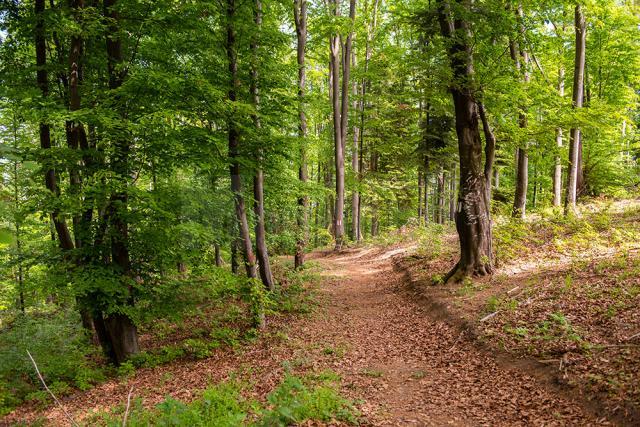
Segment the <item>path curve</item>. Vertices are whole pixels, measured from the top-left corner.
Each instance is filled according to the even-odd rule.
[[[346,349],[342,358],[335,360],[331,367],[341,374],[346,388],[353,397],[365,400],[361,410],[372,425],[418,425],[423,426],[462,425],[611,425],[605,420],[599,420],[578,404],[539,384],[533,377],[514,368],[505,368],[458,334],[453,327],[433,318],[418,302],[410,300],[403,290],[404,275],[393,268],[393,257],[405,253],[402,249],[377,250],[371,249],[321,257],[316,260],[324,267],[324,275],[336,279],[325,281],[322,289],[329,299],[325,315],[308,326],[313,329],[306,338],[322,342],[331,342]]]

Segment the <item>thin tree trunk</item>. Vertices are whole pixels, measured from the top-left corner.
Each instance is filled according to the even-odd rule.
[[[456,212],[456,227],[460,241],[461,256],[458,262],[444,279],[460,280],[469,275],[480,275],[491,274],[493,270],[492,255],[492,241],[491,224],[482,157],[482,143],[480,135],[476,102],[473,93],[473,57],[470,43],[471,35],[467,22],[458,16],[452,21],[450,6],[446,0],[440,0],[438,7],[440,25],[442,35],[448,44],[448,54],[454,80],[460,82],[469,82],[465,85],[454,85],[450,87],[455,109],[460,165],[460,176],[458,198],[458,208]],[[466,9],[470,8],[469,3],[463,3]]]
[[[582,108],[584,99],[584,75],[585,61],[586,39],[586,23],[582,7],[579,3],[575,8],[575,53],[574,70],[573,93],[573,108],[576,109]],[[566,215],[575,212],[577,195],[577,182],[579,162],[580,129],[576,128],[572,128],[570,132],[569,163],[569,167],[567,179],[567,187],[564,210]]]
[[[44,0],[35,0],[35,14],[36,18],[35,35],[35,46],[37,73],[37,84],[42,94],[43,98],[47,98],[49,94],[49,87],[46,60],[47,55],[45,35],[44,19],[45,5]],[[51,213],[51,217],[58,239],[61,248],[65,250],[70,250],[74,248],[74,244],[65,220],[61,216],[59,211],[56,207]],[[45,184],[47,189],[54,197],[58,197],[60,193],[57,183],[56,172],[51,166],[45,170]],[[39,124],[39,136],[41,149],[46,150],[51,149],[51,133],[49,124],[44,121]]]
[[[335,172],[336,179],[335,186],[335,205],[332,213],[333,233],[336,244],[335,246],[336,250],[341,249],[344,230],[343,220],[344,200],[344,153],[342,139],[341,123],[340,82],[340,36],[337,34],[331,37],[330,56],[331,94],[332,98],[334,139],[334,150]],[[339,13],[339,5],[337,1],[333,0],[332,2],[334,9],[333,13],[337,16]]]
[[[359,242],[361,237],[360,224],[360,210],[359,212],[360,198],[359,189],[355,188],[352,193],[352,237],[354,241]],[[354,174],[354,178],[358,180],[360,171],[359,170],[359,148],[360,130],[358,126],[354,124],[353,129],[352,163],[352,169]],[[355,97],[358,93],[358,85],[355,80],[353,83],[353,93]],[[353,104],[354,110],[358,111],[359,107],[358,101],[354,99]],[[357,65],[357,61],[355,53],[352,56],[353,67]]]
[[[556,144],[558,152],[555,157],[553,180],[553,206],[558,208],[561,204],[562,194],[562,164],[559,152],[563,144],[563,130],[559,126],[556,130]],[[564,97],[564,77],[565,71],[562,65],[559,70],[558,87],[558,93],[561,98]]]
[[[298,112],[299,118],[298,133],[301,145],[300,154],[300,163],[298,177],[303,185],[307,182],[306,146],[307,128],[307,123],[305,109],[306,78],[305,59],[307,35],[307,0],[294,0],[294,20],[296,29],[297,43],[298,87]],[[301,268],[304,263],[306,245],[309,238],[308,223],[308,211],[309,199],[304,193],[298,197],[298,213],[297,217],[298,233],[298,238],[296,244],[296,251],[294,259],[294,265],[296,269]]]
[[[449,221],[455,221],[455,203],[456,181],[456,169],[455,164],[452,169],[450,174],[449,197]]]
[[[221,249],[219,244],[218,243],[214,243],[215,261],[216,268],[217,267],[222,267],[223,263],[221,255]]]
[[[260,275],[263,285],[271,292],[274,288],[274,281],[271,269],[266,240],[265,222],[264,201],[264,173],[262,168],[263,156],[261,147],[257,148],[257,160],[258,164],[254,176],[253,184],[254,196],[254,211],[256,218],[255,230],[256,244],[256,253]],[[259,57],[258,44],[255,38],[251,42],[252,58],[250,90],[253,104],[256,112],[253,118],[256,133],[260,136],[261,123],[259,116],[260,101],[258,83],[258,63]],[[262,7],[261,0],[255,0],[254,21],[258,35],[262,24]]]
[[[434,221],[439,224],[444,224],[444,218],[445,182],[445,178],[444,169],[441,165],[438,172],[437,187],[437,208],[435,217]]]
[[[526,208],[528,184],[528,164],[527,141],[522,146],[518,148],[517,155],[516,184],[514,201],[512,213],[512,217],[524,218],[526,214]],[[529,58],[527,51],[520,48],[517,43],[512,42],[510,50],[517,70],[522,71],[522,75],[525,85],[529,83],[530,79],[530,75],[528,70]],[[522,105],[522,110],[519,114],[519,127],[524,130],[528,125],[526,106]],[[517,17],[520,24],[520,30],[523,35],[524,33],[522,5],[518,5],[517,13]],[[518,53],[522,58],[522,64],[518,58]]]
[[[490,126],[484,106],[483,102],[478,102],[478,108],[485,138],[485,162],[484,169],[485,185],[487,189],[487,199],[490,204],[492,195],[491,187],[491,179],[494,167],[496,146],[496,138]]]
[[[423,198],[424,186],[423,175],[422,170],[418,169],[418,211],[417,213],[419,222],[422,222],[423,212]]]
[[[247,219],[245,201],[242,192],[242,180],[240,174],[239,156],[240,136],[233,110],[228,120],[228,149],[231,162],[230,166],[231,190],[234,195],[234,201],[236,216],[239,228],[241,248],[248,277],[252,279],[257,278],[256,262],[252,246],[249,224]],[[236,5],[235,0],[227,0],[226,47],[230,80],[229,84],[228,99],[232,103],[234,111],[240,84],[239,84],[235,25],[236,13]]]

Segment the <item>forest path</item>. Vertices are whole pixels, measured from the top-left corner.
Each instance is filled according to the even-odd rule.
[[[363,249],[317,257],[327,278],[320,289],[329,298],[324,314],[306,326],[305,341],[325,343],[334,347],[324,351],[334,355],[327,367],[341,374],[345,391],[350,397],[365,401],[360,408],[367,421],[376,425],[601,425],[608,422],[594,419],[592,414],[578,404],[545,387],[532,377],[514,367],[506,367],[478,349],[449,325],[432,317],[426,310],[403,293],[404,273],[394,270],[393,257],[406,252],[401,248],[390,250]]]
[[[565,398],[517,368],[501,363],[476,347],[453,327],[440,320],[404,292],[406,276],[394,268],[394,256],[406,256],[411,247],[381,248],[373,247],[347,250],[341,253],[312,253],[310,261],[320,264],[322,277],[318,290],[320,302],[317,312],[310,316],[269,318],[262,339],[233,350],[221,348],[209,358],[200,360],[184,360],[151,368],[138,369],[130,378],[113,378],[87,391],[79,391],[61,400],[77,421],[87,421],[91,414],[123,407],[128,391],[135,386],[134,397],[142,400],[145,407],[155,406],[169,396],[187,402],[197,398],[201,390],[239,374],[252,384],[250,395],[262,399],[279,383],[287,370],[302,374],[330,369],[341,375],[343,394],[355,401],[363,416],[362,424],[378,426],[509,425],[607,425],[596,420],[591,413],[570,399]],[[25,405],[0,421],[0,425],[38,421],[44,425],[63,426],[69,424],[60,408],[51,405],[44,409],[33,405]]]

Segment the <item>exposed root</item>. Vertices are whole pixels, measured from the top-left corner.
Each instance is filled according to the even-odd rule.
[[[454,267],[444,276],[443,281],[444,284],[448,284],[459,283],[463,281],[469,277],[481,277],[491,275],[493,272],[493,267],[489,264],[484,264],[476,265],[475,267],[467,266],[462,267],[459,260]]]

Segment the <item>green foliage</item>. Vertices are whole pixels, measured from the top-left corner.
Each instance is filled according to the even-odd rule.
[[[302,378],[287,374],[281,384],[267,396],[267,403],[264,407],[260,403],[244,398],[244,385],[236,381],[225,382],[209,388],[195,401],[188,404],[169,398],[151,410],[146,410],[138,404],[133,406],[127,425],[134,426],[156,426],[160,427],[179,426],[192,426],[209,427],[246,425],[263,426],[284,426],[312,421],[329,422],[336,421],[352,424],[357,424],[357,414],[351,402],[341,397],[337,390],[339,379],[334,373],[326,372],[319,375]],[[122,414],[106,414],[90,419],[89,424],[97,425],[116,426],[121,424]]]
[[[73,388],[86,389],[105,379],[105,372],[95,364],[97,350],[89,342],[80,324],[77,314],[59,311],[35,318],[29,317],[19,317],[0,333],[0,399],[1,403],[0,412],[5,412],[26,399],[35,398],[44,402],[48,397],[41,389],[41,385],[31,362],[27,355],[27,350],[32,354],[45,380],[50,387],[55,387],[60,394],[66,394]]]

